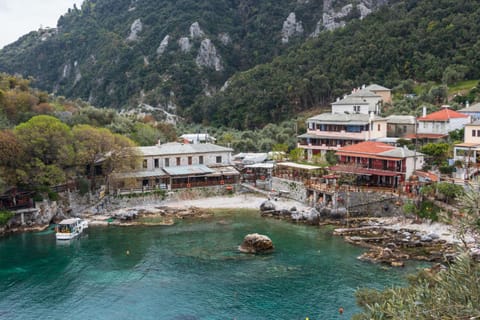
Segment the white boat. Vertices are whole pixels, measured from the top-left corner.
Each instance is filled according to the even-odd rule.
[[[66,219],[61,221],[55,228],[56,232],[56,240],[68,240],[72,239],[82,233],[84,229],[88,228],[88,221],[78,218],[72,218]]]

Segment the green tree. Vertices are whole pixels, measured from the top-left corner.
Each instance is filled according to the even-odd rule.
[[[70,167],[73,163],[74,156],[72,144],[72,134],[70,128],[55,117],[43,115],[33,117],[28,121],[19,125],[14,129],[14,133],[20,144],[22,149],[25,150],[23,159],[19,159],[20,165],[18,173],[25,183],[29,183],[35,185],[43,185],[52,186],[64,182],[66,178],[65,170]]]
[[[304,160],[304,149],[298,148],[294,148],[296,149],[291,150],[289,154],[289,159],[294,162],[298,162],[299,161]]]

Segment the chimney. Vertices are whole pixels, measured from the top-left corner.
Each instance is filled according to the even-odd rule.
[[[362,86],[362,89],[365,89],[366,87],[366,85],[364,83]]]
[[[161,141],[159,138],[157,141],[157,146],[160,146],[161,145]]]
[[[469,101],[467,99],[466,103],[466,107],[467,109],[470,105],[469,106]]]
[[[337,97],[336,102],[339,102],[340,101],[340,97]]]
[[[427,111],[426,106],[423,106],[422,109],[422,115],[424,118],[427,114]]]

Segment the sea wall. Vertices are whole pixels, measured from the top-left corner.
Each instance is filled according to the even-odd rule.
[[[292,199],[303,203],[307,203],[307,190],[302,182],[293,181],[274,177],[272,179],[272,190],[275,190],[275,192],[280,194],[280,196]]]

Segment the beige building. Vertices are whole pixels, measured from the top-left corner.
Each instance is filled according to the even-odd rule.
[[[473,123],[465,125],[464,134],[464,142],[455,145],[454,150],[454,159],[456,163],[456,167],[455,177],[461,179],[469,179],[478,172],[478,167],[480,163],[480,120]]]

